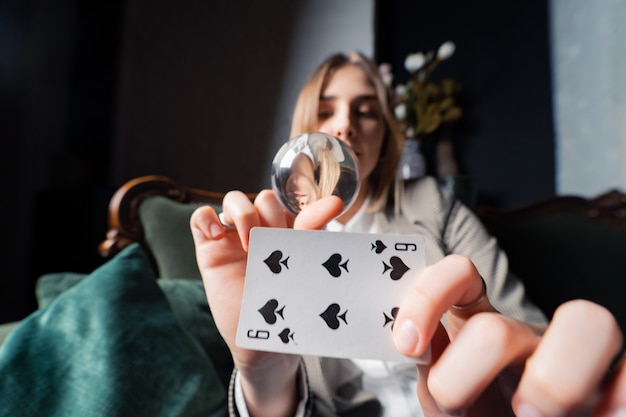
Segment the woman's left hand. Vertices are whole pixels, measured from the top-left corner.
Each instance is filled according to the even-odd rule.
[[[551,417],[575,415],[610,417],[626,417],[626,369],[623,363],[614,364],[614,360],[622,348],[623,336],[616,320],[604,307],[588,301],[578,300],[565,303],[558,308],[549,326],[524,323],[498,313],[484,294],[483,282],[471,261],[458,255],[452,255],[427,268],[401,306],[394,329],[394,340],[399,350],[406,355],[418,357],[431,345],[433,359],[428,365],[418,365],[418,395],[426,416],[500,416],[515,415],[519,417]],[[447,331],[439,321],[445,315],[447,322]]]

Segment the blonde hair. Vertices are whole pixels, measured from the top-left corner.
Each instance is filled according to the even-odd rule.
[[[319,176],[318,187],[321,197],[329,196],[332,195],[339,180],[341,171],[340,170],[340,166],[331,149],[325,146],[325,147],[319,150]]]
[[[383,122],[385,126],[383,143],[377,166],[369,177],[369,181],[372,192],[372,209],[376,210],[384,206],[387,200],[390,189],[395,179],[404,144],[404,136],[398,125],[390,107],[387,95],[387,90],[380,76],[377,65],[371,60],[359,52],[351,52],[346,54],[335,54],[327,58],[311,75],[303,87],[296,102],[293,115],[290,137],[316,130],[318,125],[318,113],[321,94],[331,76],[340,68],[349,65],[353,65],[361,69],[366,75],[375,90],[382,113]]]

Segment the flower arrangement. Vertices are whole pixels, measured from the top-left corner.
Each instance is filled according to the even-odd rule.
[[[411,53],[405,59],[404,66],[411,76],[405,84],[393,85],[393,75],[391,65],[387,63],[382,63],[379,68],[383,81],[388,89],[390,101],[396,117],[407,138],[415,138],[435,132],[440,126],[457,121],[462,115],[462,109],[455,104],[454,96],[460,88],[457,82],[448,78],[437,83],[430,80],[430,75],[441,62],[451,57],[455,51],[455,44],[451,41],[446,41],[439,47],[436,54],[431,51],[425,54],[421,52]]]

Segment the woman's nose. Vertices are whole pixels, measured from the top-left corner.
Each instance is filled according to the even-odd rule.
[[[347,115],[346,117],[340,117],[337,121],[335,127],[335,136],[345,141],[352,139],[354,133],[354,129],[350,119]]]

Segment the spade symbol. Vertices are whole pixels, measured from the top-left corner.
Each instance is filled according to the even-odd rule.
[[[382,253],[387,247],[381,240],[376,240],[373,244],[372,242],[372,246],[371,250],[375,250],[375,253],[378,254]]]
[[[295,342],[294,337],[293,337],[295,332],[291,332],[290,328],[285,328],[280,332],[278,336],[279,336],[283,343],[288,344],[290,339]]]
[[[277,315],[284,319],[283,313],[285,306],[284,306],[279,310],[277,310],[279,304],[276,299],[269,299],[265,304],[265,305],[258,310],[265,319],[266,323],[271,324],[275,324],[277,320]]]
[[[402,259],[396,256],[392,256],[389,261],[391,265],[388,265],[383,261],[384,269],[383,274],[391,269],[390,278],[395,281],[401,279],[406,272],[410,269],[402,260]]]
[[[288,263],[289,256],[282,260],[283,254],[280,250],[275,250],[263,261],[269,268],[273,273],[280,273],[282,269],[281,264],[285,266],[289,270]]]
[[[399,309],[398,307],[395,307],[391,309],[391,317],[390,317],[385,313],[383,313],[385,321],[385,322],[382,327],[386,327],[387,324],[392,323],[391,328],[392,331],[395,323],[395,320],[397,316]]]
[[[347,324],[346,318],[347,310],[341,314],[339,314],[341,308],[338,303],[333,303],[328,306],[324,312],[319,315],[325,321],[329,328],[334,330],[338,329],[340,325],[339,318],[346,324]]]
[[[328,258],[322,265],[326,268],[331,275],[336,278],[341,275],[341,267],[347,272],[349,272],[347,266],[349,259],[342,263],[342,257],[339,253],[335,253]]]

